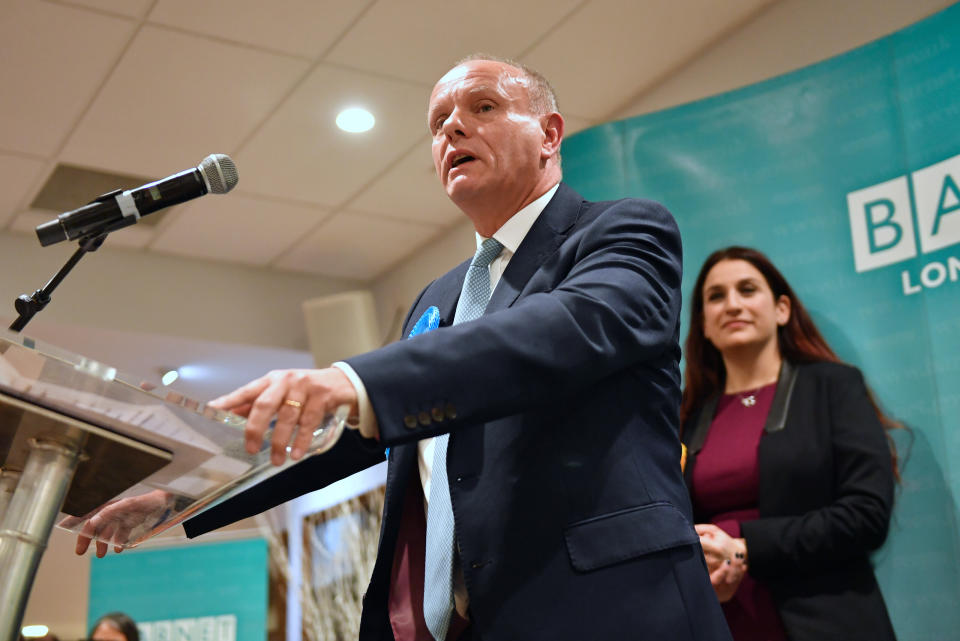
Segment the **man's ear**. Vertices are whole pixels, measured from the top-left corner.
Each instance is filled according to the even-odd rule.
[[[562,116],[558,112],[553,112],[548,115],[543,117],[544,140],[541,149],[541,159],[545,160],[559,153],[560,146],[563,138],[565,124]]]

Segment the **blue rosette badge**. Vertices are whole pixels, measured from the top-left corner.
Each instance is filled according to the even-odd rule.
[[[425,332],[437,329],[439,325],[440,315],[439,309],[435,306],[430,306],[423,314],[409,333],[408,338],[412,338]]]
[[[434,306],[430,306],[417,321],[411,330],[407,338],[412,338],[423,333],[437,329],[439,327],[440,313],[438,307]],[[389,457],[390,448],[385,448],[385,456]]]

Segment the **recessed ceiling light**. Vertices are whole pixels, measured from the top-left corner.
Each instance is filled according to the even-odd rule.
[[[24,638],[38,638],[46,636],[49,631],[48,627],[44,625],[30,625],[22,627],[21,633]]]
[[[375,118],[370,112],[361,108],[356,107],[343,110],[338,115],[336,119],[336,123],[339,128],[350,133],[358,133],[370,130],[375,125]]]
[[[172,369],[163,374],[161,381],[164,386],[168,386],[175,382],[179,377],[179,373],[176,369]]]
[[[214,376],[214,374],[209,366],[193,364],[185,364],[177,368],[180,379],[189,380],[198,380]]]

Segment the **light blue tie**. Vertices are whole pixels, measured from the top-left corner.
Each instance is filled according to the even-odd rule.
[[[424,616],[429,630],[436,641],[444,641],[450,622],[454,605],[453,592],[453,564],[455,540],[454,522],[448,481],[446,460],[449,435],[444,433],[435,439],[427,522],[425,558]],[[503,247],[499,241],[490,238],[483,241],[476,253],[466,274],[454,319],[454,325],[474,320],[483,314],[491,296],[489,265],[500,253]]]

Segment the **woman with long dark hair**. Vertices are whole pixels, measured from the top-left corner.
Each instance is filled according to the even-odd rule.
[[[889,640],[896,638],[868,556],[886,540],[892,509],[898,461],[884,428],[896,425],[880,412],[857,369],[840,362],[781,273],[762,252],[742,247],[730,247],[710,254],[699,273],[692,294],[690,327],[685,346],[685,385],[681,409],[682,437],[687,450],[684,473],[691,494],[698,531],[712,581],[736,641]]]

